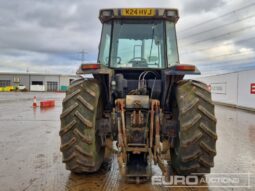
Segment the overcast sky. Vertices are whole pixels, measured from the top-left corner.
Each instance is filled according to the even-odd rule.
[[[204,74],[211,74],[228,72],[255,68],[254,56],[255,28],[255,2],[252,0],[104,0],[82,0],[14,0],[0,0],[0,72],[27,72],[68,73],[74,73],[80,63],[82,49],[89,53],[84,56],[87,62],[95,62],[97,57],[99,40],[101,29],[101,24],[98,19],[98,11],[103,8],[130,7],[161,7],[178,8],[180,12],[180,19],[177,25],[177,31],[181,63],[197,65]]]

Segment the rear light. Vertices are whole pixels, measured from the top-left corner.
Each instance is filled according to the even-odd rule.
[[[177,17],[178,15],[178,14],[177,10],[166,10],[165,13],[167,17]]]
[[[86,70],[95,69],[100,69],[100,64],[82,64],[81,67],[82,70]]]
[[[100,14],[99,16],[100,20],[105,20],[110,19],[113,15],[113,10],[102,10],[101,9]]]
[[[176,65],[176,70],[181,71],[195,71],[196,69],[197,68],[193,65],[189,65],[179,64],[181,65]]]
[[[101,17],[111,17],[113,15],[113,11],[111,10],[102,10],[100,14]]]

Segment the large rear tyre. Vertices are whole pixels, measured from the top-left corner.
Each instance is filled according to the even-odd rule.
[[[187,80],[183,80],[177,83],[175,96],[177,104],[177,111],[178,119],[179,123],[177,131],[178,133],[174,150],[173,155],[173,166],[177,173],[183,175],[187,175],[193,173],[200,173],[202,174],[209,173],[211,168],[214,166],[214,157],[216,154],[216,142],[217,138],[216,129],[216,120],[214,112],[214,105],[211,99],[211,94],[207,87],[207,85],[197,81]]]
[[[103,161],[104,157],[104,149],[101,145],[97,130],[99,120],[102,116],[102,102],[100,94],[100,85],[98,81],[94,80],[88,80],[80,79],[72,83],[67,92],[66,96],[63,101],[63,111],[60,117],[61,121],[61,128],[60,133],[61,141],[61,145],[60,149],[63,154],[63,161],[66,165],[66,169],[76,173],[89,172],[93,172],[97,171],[100,167]]]

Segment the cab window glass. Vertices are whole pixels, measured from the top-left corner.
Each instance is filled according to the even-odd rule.
[[[101,64],[108,65],[109,61],[110,48],[111,38],[111,21],[110,23],[106,23],[103,25],[102,38],[100,44],[100,53],[98,61]]]
[[[170,66],[175,65],[179,63],[179,57],[177,47],[176,33],[175,28],[175,24],[171,22],[167,22],[166,25],[167,42],[167,50],[168,66]]]

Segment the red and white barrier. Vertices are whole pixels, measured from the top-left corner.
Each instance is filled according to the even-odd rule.
[[[45,108],[54,107],[55,105],[55,100],[45,100],[47,101],[42,101],[40,102],[40,106],[41,108]]]

